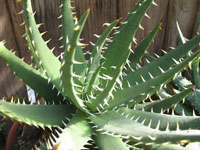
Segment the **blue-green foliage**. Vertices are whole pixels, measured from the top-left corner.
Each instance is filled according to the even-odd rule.
[[[185,86],[179,93],[172,95],[168,94],[163,88],[171,81],[179,75],[190,64],[200,56],[200,51],[197,51],[188,56],[188,52],[200,43],[200,35],[187,42],[165,55],[157,59],[154,59],[145,66],[141,66],[140,62],[161,26],[160,22],[145,39],[135,49],[132,49],[132,44],[135,40],[135,34],[138,29],[142,29],[141,22],[147,11],[152,4],[156,5],[153,0],[139,0],[124,22],[121,22],[121,26],[117,29],[115,27],[119,24],[120,20],[115,21],[109,25],[89,51],[91,54],[88,60],[85,57],[82,49],[86,44],[81,43],[80,37],[90,12],[90,8],[83,14],[79,21],[73,15],[71,4],[70,0],[61,0],[62,41],[63,51],[61,61],[56,57],[48,47],[37,27],[34,16],[31,4],[31,0],[23,0],[24,7],[23,11],[25,18],[25,37],[33,59],[34,67],[27,64],[4,46],[4,42],[0,42],[0,56],[20,79],[34,90],[42,98],[44,104],[36,103],[38,104],[14,102],[9,102],[4,99],[0,102],[0,111],[2,116],[17,120],[43,129],[50,134],[46,141],[47,146],[56,149],[70,149],[79,150],[84,148],[109,150],[111,149],[122,150],[126,150],[134,148],[161,149],[186,149],[176,144],[183,142],[197,142],[200,138],[199,125],[200,121],[200,117],[194,116],[179,116],[174,114],[174,107],[193,91],[193,85]],[[162,99],[155,101],[151,101],[151,96],[158,93]],[[198,88],[199,86],[199,76],[194,78]],[[196,60],[193,65],[198,69]],[[198,101],[193,100],[198,108]],[[198,76],[198,70],[193,75]],[[167,110],[172,110],[172,113],[167,113]]]

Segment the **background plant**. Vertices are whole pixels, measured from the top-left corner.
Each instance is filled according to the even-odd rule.
[[[192,87],[184,90],[176,95],[151,103],[145,103],[145,100],[158,91],[180,73],[195,59],[199,57],[199,51],[195,52],[190,57],[184,58],[188,53],[192,49],[199,43],[200,39],[199,35],[178,48],[142,67],[139,65],[141,59],[147,48],[152,41],[161,24],[159,23],[140,45],[133,51],[131,47],[136,32],[138,28],[144,29],[139,25],[151,4],[157,5],[151,0],[139,0],[134,9],[129,14],[127,18],[117,30],[114,29],[120,20],[116,20],[107,27],[91,50],[90,58],[86,61],[82,49],[86,45],[81,43],[80,36],[90,11],[90,7],[82,16],[79,21],[72,16],[70,0],[62,0],[61,10],[62,8],[62,28],[63,52],[58,60],[47,46],[40,33],[35,22],[30,0],[24,0],[24,5],[25,25],[25,37],[33,59],[34,67],[27,64],[5,48],[3,42],[0,43],[0,56],[8,65],[19,78],[44,98],[45,104],[31,104],[19,101],[11,103],[4,100],[0,102],[0,110],[3,116],[18,120],[42,128],[47,132],[51,132],[47,140],[48,147],[54,146],[54,149],[81,149],[84,147],[104,149],[122,149],[137,148],[137,144],[153,144],[152,149],[158,147],[180,149],[177,143],[181,143],[181,141],[194,142],[198,141],[200,136],[198,129],[199,117],[195,116],[181,116],[164,114],[165,110],[170,108],[192,92]],[[115,30],[112,38],[107,38],[113,30]],[[163,143],[172,143],[167,145],[163,145]],[[105,51],[101,50],[105,47]]]

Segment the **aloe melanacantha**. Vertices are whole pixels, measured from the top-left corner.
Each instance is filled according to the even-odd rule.
[[[188,88],[177,94],[158,101],[147,103],[147,99],[160,90],[164,86],[180,73],[195,59],[199,57],[200,51],[196,51],[189,57],[182,59],[192,49],[200,42],[200,34],[191,40],[161,57],[160,57],[144,66],[140,66],[140,62],[148,47],[153,40],[161,25],[160,22],[152,31],[136,48],[132,50],[132,44],[135,40],[135,34],[138,28],[142,28],[140,24],[143,17],[146,16],[146,12],[151,5],[156,3],[152,0],[139,0],[134,8],[129,14],[126,20],[122,22],[120,27],[115,29],[120,20],[116,20],[108,26],[88,53],[92,53],[87,61],[81,48],[86,45],[80,42],[80,36],[88,16],[90,12],[90,8],[83,14],[79,21],[73,16],[71,4],[70,0],[61,0],[62,38],[63,52],[59,60],[47,46],[41,34],[35,21],[30,0],[23,0],[24,6],[23,12],[25,17],[25,37],[32,56],[34,66],[28,65],[5,47],[3,42],[0,43],[0,56],[18,77],[42,97],[46,104],[19,103],[19,102],[12,103],[5,100],[0,101],[0,111],[2,116],[7,117],[36,126],[45,130],[50,129],[54,131],[50,135],[47,140],[48,145],[57,149],[72,149],[77,150],[87,148],[109,149],[127,150],[125,149],[148,147],[148,149],[162,148],[185,149],[178,145],[181,141],[194,142],[199,141],[200,135],[199,127],[200,117],[196,116],[182,116],[165,114],[164,112],[172,107],[192,92],[192,87]],[[114,32],[112,37],[108,38],[112,31]]]

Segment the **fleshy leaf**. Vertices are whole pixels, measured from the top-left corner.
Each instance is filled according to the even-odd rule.
[[[73,30],[75,26],[74,22],[75,20],[75,23],[77,18],[73,18],[73,15],[72,8],[70,0],[62,0],[62,5],[61,3],[62,9],[62,40],[64,51],[66,51],[67,47],[67,38],[71,39],[73,32]],[[74,72],[80,76],[84,76],[85,74],[86,67],[85,58],[83,54],[83,52],[80,46],[77,46],[75,53],[75,60],[79,62],[83,62],[83,64],[74,64],[74,69],[73,67]],[[81,80],[83,80],[82,78]]]
[[[191,87],[194,85],[190,82],[192,81],[187,80],[185,77],[181,76],[177,76],[172,82],[175,86],[177,86],[180,91],[181,89],[181,91],[185,89],[186,88]],[[187,97],[187,100],[191,102],[191,103],[196,109],[197,110],[200,112],[200,105],[199,101],[200,91],[198,88],[195,88],[193,93]]]
[[[152,80],[147,80],[147,81],[142,83],[135,86],[130,87],[125,89],[117,90],[117,92],[113,93],[113,98],[109,100],[104,102],[105,103],[100,105],[105,106],[106,109],[110,108],[109,109],[124,103],[129,101],[132,100],[133,102],[133,103],[137,104],[146,98],[143,97],[145,96],[147,97],[153,94],[154,92],[158,91],[161,86],[162,88],[162,85],[166,84],[172,80],[174,76],[184,69],[187,65],[197,57],[199,57],[200,51],[197,51],[191,56],[186,59],[181,63],[177,65],[173,68],[169,70],[162,73],[161,75],[151,79]],[[138,97],[142,97],[136,101],[134,100]]]
[[[196,36],[196,37],[189,41],[177,48],[168,53],[154,61],[140,68],[136,71],[133,72],[129,72],[128,75],[123,78],[123,86],[124,88],[129,86],[127,83],[128,81],[131,86],[136,85],[136,83],[140,83],[143,82],[143,78],[146,81],[151,79],[153,75],[153,77],[155,77],[163,73],[161,72],[167,70],[174,65],[178,64],[180,59],[185,56],[186,56],[189,51],[197,45],[200,41],[200,35]]]
[[[73,72],[74,63],[75,64],[80,64],[83,62],[77,62],[75,59],[75,52],[79,42],[80,35],[83,29],[85,23],[89,14],[90,10],[89,8],[83,15],[80,20],[78,24],[74,27],[72,36],[69,40],[67,44],[67,48],[64,53],[64,56],[62,61],[61,74],[61,80],[60,85],[62,88],[62,92],[60,93],[65,93],[62,95],[66,95],[79,109],[84,110],[85,104],[84,106],[84,101],[80,99],[79,95],[82,91],[82,85],[79,84],[75,81],[80,81],[76,78],[80,78],[77,74],[76,76],[76,72]]]
[[[134,139],[136,141],[148,143],[167,143],[165,142],[177,143],[178,141],[185,140],[192,142],[198,141],[200,137],[200,133],[199,130],[180,130],[178,129],[174,131],[161,131],[157,129],[153,129],[149,127],[137,122],[134,120],[132,120],[126,116],[122,116],[117,112],[113,110],[103,114],[96,116],[91,116],[90,118],[97,126],[97,130],[101,129],[103,133],[104,132],[107,132],[111,134],[118,135],[124,137],[130,137]]]
[[[39,95],[44,97],[47,102],[51,102],[53,101],[57,103],[58,102],[63,100],[63,98],[60,94],[59,96],[58,93],[56,89],[52,89],[53,87],[54,86],[50,83],[48,83],[48,80],[45,75],[41,74],[40,72],[36,70],[31,66],[27,64],[21,59],[11,52],[6,48],[5,47],[1,41],[0,46],[0,56],[12,70],[20,79],[28,85],[39,94]]]
[[[27,44],[28,48],[30,51],[31,56],[35,69],[41,71],[39,72],[44,73],[44,70],[40,63],[38,56],[37,56],[31,42],[30,36],[29,38],[27,27],[25,27],[25,37]]]
[[[99,133],[97,133],[97,135],[95,137],[95,143],[96,143],[99,150],[109,150],[113,149],[118,150],[129,150],[125,143],[122,140],[122,139],[108,135]]]
[[[85,85],[86,83],[86,88],[87,94],[91,94],[90,93],[92,89],[94,83],[95,85],[95,80],[98,73],[96,72],[99,72],[100,62],[101,57],[102,49],[103,46],[106,41],[107,38],[119,21],[120,20],[117,20],[115,21],[107,27],[107,28],[101,35],[96,43],[92,48],[91,51],[91,55],[89,60],[88,69],[88,73],[85,83],[86,81]]]
[[[61,64],[60,62],[47,46],[40,33],[38,29],[34,18],[34,14],[32,10],[31,1],[32,0],[24,0],[24,8],[25,22],[27,26],[28,30],[28,33],[31,40],[32,46],[34,48],[35,52],[38,56],[41,62],[44,69],[47,73],[48,76],[59,91],[61,91],[59,85],[60,82],[59,77],[59,70],[61,66]]]
[[[193,76],[196,87],[196,88],[200,90],[200,78],[199,65],[199,59],[197,59],[193,62],[192,66]]]
[[[154,144],[150,145],[140,144],[142,145],[138,145],[137,147],[144,150],[190,150],[186,147],[184,147],[177,144]]]
[[[6,102],[3,100],[1,100],[0,103],[0,110],[2,114],[16,120],[24,122],[28,124],[43,127],[55,127],[64,126],[63,122],[67,123],[67,119],[68,120],[73,116],[71,115],[74,111],[74,107],[73,106],[68,104],[56,105],[36,105],[22,104]]]
[[[85,116],[83,113],[79,112],[77,112],[74,117],[70,120],[69,124],[65,128],[60,135],[58,139],[57,139],[55,144],[54,147],[58,149],[68,149],[79,150],[84,148],[84,146],[91,138],[92,131],[89,125],[87,119],[86,121]]]
[[[191,129],[198,129],[200,120],[200,117],[198,116],[186,116],[172,115],[160,113],[148,112],[136,110],[125,108],[120,108],[116,111],[119,113],[124,116],[124,117],[128,115],[128,118],[132,119],[130,120],[135,120],[135,121],[151,128],[160,130],[164,131],[167,130],[171,131],[178,130],[186,130],[190,128]]]
[[[168,109],[173,107],[176,104],[181,101],[192,92],[192,88],[188,89],[187,89],[180,93],[172,96],[173,97],[169,97],[165,99],[153,101],[154,102],[150,102],[143,104],[139,104],[134,107],[139,110],[144,109],[145,111],[149,111],[153,110],[155,112],[160,113],[162,109],[162,111],[164,111]]]
[[[134,70],[141,60],[142,57],[147,50],[148,47],[153,40],[156,34],[160,28],[161,27],[161,23],[158,23],[157,25],[147,37],[138,45],[134,51],[133,55],[131,52],[129,59],[131,63],[130,68],[131,66],[131,69],[129,69],[130,72],[132,68],[133,69]]]
[[[152,3],[153,0],[146,0],[146,1],[142,3],[141,7],[138,8],[135,12],[131,12],[128,21],[124,23],[114,37],[112,42],[109,45],[106,51],[103,56],[104,58],[102,62],[102,66],[99,72],[99,76],[103,78],[100,83],[101,83],[99,88],[102,89],[97,97],[92,103],[88,103],[88,107],[94,111],[95,111],[97,106],[110,95],[116,83],[117,79],[118,79],[127,60],[129,56],[130,52],[131,45],[133,41],[133,38],[137,30],[144,15]]]

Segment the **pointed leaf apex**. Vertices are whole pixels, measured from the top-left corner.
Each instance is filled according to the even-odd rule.
[[[162,26],[161,28],[162,22],[160,26],[159,25],[159,30],[162,31]]]
[[[89,12],[90,12],[93,6],[92,4],[87,10]]]

